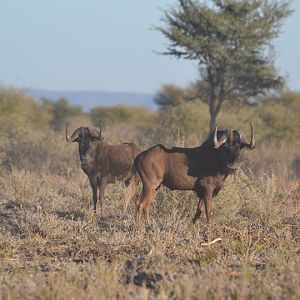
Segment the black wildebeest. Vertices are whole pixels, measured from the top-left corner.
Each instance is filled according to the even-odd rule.
[[[211,214],[211,206],[212,198],[217,195],[222,187],[225,180],[234,170],[232,167],[239,156],[241,149],[245,148],[251,150],[255,148],[254,135],[252,124],[250,122],[251,130],[251,135],[250,142],[246,143],[238,130],[218,130],[217,125],[215,130],[202,145],[194,148],[183,148],[175,147],[170,149],[160,144],[142,152],[136,158],[134,162],[132,171],[133,177],[124,200],[124,209],[126,209],[130,200],[134,198],[137,192],[138,178],[140,178],[143,185],[142,193],[136,202],[136,219],[139,224],[143,211],[148,225],[150,220],[150,206],[156,191],[161,184],[172,190],[191,190],[195,191],[199,199],[197,210],[192,222],[195,222],[205,210],[207,221]]]
[[[82,169],[88,177],[92,189],[93,195],[94,211],[96,214],[97,196],[97,190],[99,187],[99,199],[101,214],[102,212],[102,200],[104,196],[106,185],[118,181],[124,180],[126,187],[130,183],[131,171],[134,159],[142,151],[135,143],[126,143],[114,145],[110,145],[103,140],[101,126],[100,122],[100,132],[93,128],[87,127],[81,127],[75,130],[70,138],[68,135],[68,121],[66,124],[66,139],[68,143],[76,142],[78,143],[81,165]]]

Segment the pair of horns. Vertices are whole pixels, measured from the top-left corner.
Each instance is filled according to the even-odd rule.
[[[230,134],[230,131],[228,135],[223,135],[221,139],[219,140],[218,141],[217,133],[218,129],[218,125],[216,125],[214,132],[213,146],[216,150],[217,149],[226,142],[227,139]],[[250,136],[250,141],[249,143],[241,142],[243,146],[247,147],[250,151],[251,150],[255,148],[254,133],[253,127],[251,121],[250,123],[250,127],[251,131]]]
[[[66,141],[70,143],[74,142],[78,137],[79,135],[79,133],[75,134],[76,130],[71,137],[69,137],[68,132],[68,127],[69,121],[66,122],[65,133]],[[100,130],[98,139],[101,140],[103,139],[102,134],[102,124],[100,120]]]

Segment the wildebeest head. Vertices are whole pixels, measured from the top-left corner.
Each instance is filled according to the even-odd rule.
[[[80,127],[75,130],[71,136],[72,137],[69,137],[68,132],[68,121],[66,124],[65,134],[66,136],[66,141],[70,143],[74,142],[78,142],[79,143],[79,147],[84,149],[89,147],[89,143],[93,141],[99,141],[103,140],[102,134],[101,123],[100,121],[100,132],[97,130],[93,128],[87,127]]]
[[[72,137],[69,137],[68,132],[68,122],[66,122],[65,135],[66,133],[66,141],[70,143],[75,142],[81,143],[87,140],[90,141],[102,140],[104,139],[102,136],[101,121],[100,124],[100,132],[97,130],[93,128],[87,127],[80,127],[75,130],[71,136]]]
[[[250,135],[250,142],[248,143],[243,139],[239,130],[219,130],[217,125],[213,134],[213,148],[220,149],[221,153],[223,154],[223,158],[227,165],[232,165],[240,155],[240,151],[244,148],[249,150],[253,150],[255,148],[254,133],[252,124],[250,123],[251,132]]]

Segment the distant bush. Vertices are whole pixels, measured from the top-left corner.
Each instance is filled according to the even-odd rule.
[[[6,88],[0,88],[0,163],[2,171],[9,171],[13,169],[22,169],[32,172],[38,172],[53,173],[63,175],[70,174],[71,170],[78,167],[78,157],[73,153],[78,150],[67,144],[64,139],[64,133],[55,134],[49,127],[53,116],[48,108],[26,95],[26,91]]]
[[[54,101],[50,99],[42,99],[43,103],[43,107],[51,114],[51,119],[49,123],[50,127],[57,131],[61,130],[65,125],[66,120],[71,118],[74,117],[83,116],[83,112],[82,107],[76,105],[72,105],[66,98],[60,98],[59,100],[55,101]]]
[[[192,101],[200,99],[200,89],[203,95],[202,89],[204,85],[199,82],[193,82],[186,86],[187,87],[183,87],[173,84],[164,84],[159,90],[156,94],[154,98],[154,102],[158,105],[160,109],[164,109],[171,106],[175,106],[183,104],[186,102]]]
[[[150,119],[153,113],[152,111],[146,108],[142,107],[136,107],[125,105],[119,105],[115,106],[98,106],[92,109],[90,114],[93,124],[98,127],[100,119],[105,126],[112,126],[119,123],[124,123],[133,124],[137,126],[145,126]]]
[[[290,140],[293,138],[300,138],[300,132],[298,128],[299,124],[300,110],[300,93],[287,92],[277,99],[268,99],[261,103],[256,109],[258,116],[261,120],[265,131],[265,136],[271,139],[286,139]]]
[[[225,120],[226,125],[231,127],[233,126],[240,126],[239,124],[249,123],[251,120],[255,127],[256,135],[259,139],[278,140],[276,141],[289,140],[292,138],[300,138],[300,131],[297,129],[299,121],[300,111],[300,93],[290,92],[286,92],[277,97],[271,97],[263,99],[258,102],[256,106],[245,106],[237,108],[225,106],[224,110],[220,116],[219,121]]]
[[[239,129],[246,138],[249,136],[249,124],[251,121],[255,129],[255,136],[257,141],[264,140],[283,141],[281,140],[291,141],[291,139],[300,137],[299,125],[300,115],[300,93],[287,92],[276,98],[268,98],[264,99],[255,105],[238,106],[234,107],[225,103],[222,111],[218,119],[219,128],[226,128]],[[181,103],[177,105],[170,105],[157,112],[153,118],[150,126],[147,131],[147,137],[153,140],[154,143],[168,141],[170,137],[174,140],[179,133],[187,139],[188,145],[193,144],[192,140],[195,139],[195,135],[201,140],[207,136],[208,132],[207,128],[209,120],[208,108],[207,105],[199,100],[194,100]]]
[[[180,139],[184,139],[187,145],[196,145],[208,134],[207,127],[209,117],[206,105],[199,100],[197,101],[193,101],[185,102],[179,105],[165,107],[165,109],[158,111],[155,115],[146,131],[146,137],[156,143],[163,143],[172,144],[172,141]]]
[[[18,90],[10,88],[0,88],[0,129],[1,135],[5,134],[9,134],[14,128],[18,127],[34,129],[35,128],[44,129],[48,127],[49,122],[51,118],[51,114],[45,109],[36,101],[32,98],[26,95],[26,91],[22,90]]]
[[[169,106],[176,106],[181,104],[186,101],[185,98],[187,95],[185,89],[176,85],[172,84],[166,84],[161,87],[161,88],[156,94],[154,98],[154,102],[162,108],[165,108]]]
[[[9,171],[13,169],[24,169],[31,172],[45,173],[47,174],[51,173],[64,176],[69,175],[76,169],[79,167],[79,163],[77,153],[77,148],[72,147],[64,141],[64,135],[55,134],[52,130],[29,130],[21,128],[15,128],[13,132],[6,138],[2,138],[0,143],[1,163],[2,169]]]

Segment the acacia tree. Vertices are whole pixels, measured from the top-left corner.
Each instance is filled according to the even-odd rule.
[[[283,22],[291,13],[289,1],[255,0],[213,0],[209,1],[191,0],[178,0],[177,4],[164,12],[164,22],[167,27],[156,27],[169,41],[168,49],[161,54],[197,61],[199,68],[200,79],[199,92],[195,97],[199,97],[208,103],[210,115],[210,132],[215,128],[217,117],[225,100],[234,103],[241,103],[252,97],[265,93],[269,90],[276,90],[282,88],[284,84],[284,78],[277,73],[274,64],[274,48],[272,42],[279,34]]]

